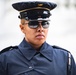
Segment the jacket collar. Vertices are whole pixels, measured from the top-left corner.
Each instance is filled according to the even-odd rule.
[[[19,46],[18,46],[20,51],[25,57],[26,58],[29,60],[32,60],[30,59],[34,57],[33,56],[38,52],[24,39],[20,44]],[[49,45],[45,42],[42,46],[39,52],[44,56],[51,61],[52,61],[53,57],[53,50],[52,46]]]

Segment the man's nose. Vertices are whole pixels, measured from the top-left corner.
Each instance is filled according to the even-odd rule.
[[[42,32],[43,30],[42,24],[40,22],[37,30],[38,32]]]

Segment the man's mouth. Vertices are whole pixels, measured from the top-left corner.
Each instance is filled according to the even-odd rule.
[[[44,37],[44,35],[40,34],[35,37],[38,39],[43,39]]]

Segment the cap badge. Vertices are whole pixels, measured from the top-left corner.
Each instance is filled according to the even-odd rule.
[[[43,4],[38,4],[38,6],[43,6]]]

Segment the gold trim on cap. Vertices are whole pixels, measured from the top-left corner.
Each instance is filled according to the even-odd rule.
[[[19,11],[20,12],[22,12],[35,9],[45,9],[50,11],[50,9],[42,7],[34,7],[36,8],[32,8]]]

